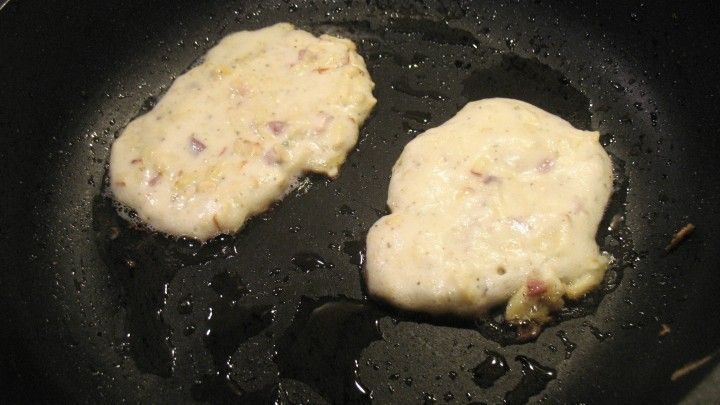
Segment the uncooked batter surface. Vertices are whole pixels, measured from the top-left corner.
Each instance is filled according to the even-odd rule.
[[[334,177],[357,140],[359,128],[376,102],[372,94],[373,85],[362,58],[351,41],[326,35],[318,37],[283,23],[255,31],[238,32],[227,36],[206,54],[202,63],[176,79],[165,95],[151,111],[131,122],[113,145],[110,163],[111,190],[116,200],[136,211],[140,219],[155,229],[169,234],[205,240],[221,233],[231,233],[240,229],[248,217],[258,213],[283,196],[302,173],[310,171]]]
[[[599,284],[609,263],[595,242],[596,231],[611,193],[613,180],[611,161],[598,141],[599,133],[578,130],[562,119],[524,102],[498,98],[471,102],[449,121],[420,135],[407,145],[393,168],[388,200],[392,213],[377,221],[368,233],[366,279],[370,294],[402,308],[438,314],[481,315],[491,308],[509,302],[505,313],[509,320],[546,321],[550,313],[562,306],[564,297],[578,298]]]

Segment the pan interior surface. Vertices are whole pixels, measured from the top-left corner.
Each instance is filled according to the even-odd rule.
[[[11,2],[0,13],[0,34],[24,41],[2,41],[0,54],[13,56],[0,64],[2,77],[13,78],[5,88],[0,123],[10,136],[2,138],[3,173],[13,173],[3,186],[3,241],[11,253],[2,283],[8,292],[2,314],[17,326],[3,338],[19,348],[6,356],[19,391],[43,380],[47,389],[31,394],[41,401],[64,397],[72,401],[233,402],[449,402],[522,403],[545,398],[553,402],[657,400],[663,403],[680,399],[715,363],[672,383],[672,371],[720,349],[720,320],[703,312],[720,304],[713,288],[720,280],[710,237],[720,224],[712,214],[719,186],[715,175],[702,176],[715,154],[706,146],[717,123],[710,94],[718,94],[714,81],[700,92],[698,79],[713,73],[690,63],[708,40],[670,29],[695,20],[693,8],[652,9],[633,3],[588,5],[500,2],[404,2],[210,3],[203,6],[170,2],[104,5],[72,13],[57,2],[31,18],[56,22],[27,29],[33,2]],[[409,315],[366,299],[362,283],[365,232],[385,211],[390,169],[406,144],[418,134],[451,118],[466,102],[487,97],[509,97],[526,101],[564,118],[578,128],[598,130],[615,166],[615,190],[597,240],[615,259],[600,290],[568,308],[534,342],[519,344],[493,321],[474,322]],[[106,166],[111,142],[131,119],[152,107],[168,86],[223,36],[234,31],[259,28],[285,20],[314,33],[334,33],[354,40],[375,82],[376,109],[362,128],[358,144],[335,181],[310,174],[296,191],[247,224],[237,235],[220,236],[205,244],[170,238],[133,227],[120,217],[106,191]],[[692,221],[699,230],[670,256],[662,252],[672,233]],[[659,337],[663,324],[672,332]],[[37,54],[24,51],[36,44]]]

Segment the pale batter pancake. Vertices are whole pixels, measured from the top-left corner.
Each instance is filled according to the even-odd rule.
[[[506,311],[507,320],[547,321],[550,312],[563,306],[563,297],[578,299],[601,282],[609,260],[601,254],[595,240],[596,231],[611,193],[613,180],[611,161],[598,141],[599,133],[575,129],[566,121],[524,102],[497,98],[468,103],[453,119],[419,136],[407,145],[393,169],[389,190],[388,204],[392,212],[375,223],[368,233],[366,279],[370,294],[402,308],[436,314],[482,315],[492,307],[509,302]]]
[[[376,102],[372,94],[373,84],[362,58],[351,41],[326,35],[316,37],[289,24],[278,24],[259,30],[234,33],[226,37],[206,54],[201,64],[177,78],[156,106],[149,112],[131,122],[113,145],[110,163],[110,177],[112,192],[117,201],[135,210],[142,221],[161,232],[205,240],[221,233],[231,233],[240,229],[248,217],[265,210],[272,202],[281,198],[295,179],[304,172],[311,171],[334,177],[357,140],[359,128]]]

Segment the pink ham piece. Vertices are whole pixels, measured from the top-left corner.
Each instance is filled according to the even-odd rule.
[[[553,168],[555,164],[555,160],[553,159],[545,159],[539,163],[537,167],[538,172],[541,173],[548,173]]]
[[[190,140],[190,144],[191,150],[194,155],[197,155],[206,149],[206,145],[202,142],[193,136]]]
[[[536,298],[542,296],[547,290],[547,286],[543,280],[535,279],[529,279],[527,282],[527,296],[529,297]]]
[[[287,124],[283,121],[269,121],[267,125],[274,135],[279,135],[284,132],[285,129]]]

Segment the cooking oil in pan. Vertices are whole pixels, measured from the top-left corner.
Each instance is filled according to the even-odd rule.
[[[505,394],[505,404],[524,404],[533,396],[541,392],[547,385],[551,381],[556,378],[557,373],[555,370],[540,364],[536,361],[525,356],[518,355],[515,360],[521,363],[521,367],[522,376],[521,380],[515,388]]]
[[[490,388],[495,382],[497,380],[506,374],[510,369],[505,358],[499,353],[491,351],[487,351],[487,358],[472,370],[473,376],[473,380],[480,388]]]
[[[279,338],[275,358],[281,378],[290,378],[304,382],[333,403],[356,403],[370,398],[370,390],[364,386],[357,375],[357,362],[363,350],[372,342],[383,338],[378,326],[378,321],[384,314],[365,302],[343,299],[319,299],[303,298],[296,316],[288,329]]]
[[[377,84],[378,108],[363,130],[358,147],[333,183],[310,175],[305,193],[290,196],[271,211],[251,221],[238,235],[219,237],[204,244],[150,233],[118,217],[107,197],[96,200],[95,219],[98,247],[121,290],[131,357],[141,371],[169,378],[181,373],[178,364],[194,364],[195,369],[182,371],[192,376],[191,394],[196,400],[261,402],[312,397],[312,392],[330,402],[389,402],[411,393],[419,401],[442,398],[447,400],[480,399],[492,392],[509,403],[522,403],[538,393],[558,374],[554,369],[526,356],[517,356],[514,363],[504,360],[508,353],[527,352],[517,344],[517,332],[493,317],[478,323],[405,314],[363,298],[361,268],[365,260],[364,231],[383,214],[390,170],[405,144],[418,134],[445,121],[468,101],[488,97],[510,97],[525,100],[564,118],[580,129],[591,129],[593,118],[588,98],[562,74],[537,61],[483,45],[471,33],[437,23],[397,19],[384,26],[360,23],[334,24],[345,35],[355,39]],[[440,325],[438,335],[477,330],[489,340],[473,363],[445,374],[451,384],[470,383],[462,389],[432,388],[432,384],[415,372],[434,360],[433,353],[408,354],[406,364],[414,365],[396,379],[382,377],[394,388],[386,389],[369,377],[384,370],[379,366],[366,371],[361,360],[370,347],[387,345],[378,325],[382,319],[393,319],[415,332],[417,325]],[[592,314],[605,293],[616,288],[625,267],[634,257],[623,215],[627,182],[622,161],[615,159],[616,189],[598,235],[599,244],[615,258],[600,290],[559,313],[559,321]],[[252,345],[266,351],[261,363],[266,369],[242,382],[239,355]],[[575,348],[570,334],[557,332],[568,358]],[[337,208],[337,218],[325,218],[316,213],[321,203]],[[190,362],[188,352],[205,359]],[[405,350],[403,345],[389,349],[396,353]],[[605,133],[603,141],[610,144],[613,139]],[[510,380],[520,372],[520,380],[515,384]],[[410,333],[404,339],[423,339]],[[156,101],[150,98],[144,109]]]

